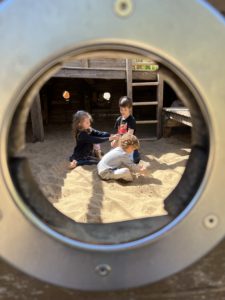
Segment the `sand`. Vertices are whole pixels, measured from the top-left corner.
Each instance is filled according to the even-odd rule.
[[[23,153],[29,158],[30,165],[34,176],[45,196],[53,205],[57,209],[67,216],[78,222],[99,223],[103,223],[134,219],[152,216],[166,215],[162,202],[175,187],[182,176],[190,151],[190,139],[184,136],[175,136],[154,141],[145,141],[141,142],[141,152],[142,160],[151,164],[148,176],[144,177],[143,176],[136,178],[132,183],[121,183],[114,181],[107,182],[100,179],[97,175],[96,166],[90,166],[78,167],[70,172],[67,168],[68,164],[68,158],[73,150],[73,141],[70,130],[64,126],[47,129],[44,143],[27,143],[26,148]],[[102,145],[103,152],[107,152],[111,148],[108,142]]]

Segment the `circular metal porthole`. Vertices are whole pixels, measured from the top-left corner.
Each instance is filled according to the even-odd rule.
[[[223,64],[224,42],[224,21],[209,7],[202,1],[172,1],[168,2],[156,1],[133,1],[132,14],[121,15],[115,14],[111,1],[101,1],[97,5],[90,0],[82,2],[68,1],[66,8],[61,1],[30,4],[27,0],[23,8],[18,1],[10,1],[0,5],[2,17],[2,34],[4,42],[0,49],[1,56],[0,91],[2,101],[0,105],[0,230],[1,234],[0,247],[0,255],[7,261],[22,270],[45,281],[67,287],[85,290],[109,290],[133,287],[156,281],[176,272],[191,264],[206,253],[224,237],[224,188],[221,167],[225,162],[224,149],[225,139],[223,133],[225,125],[223,114],[225,92],[223,79],[225,74]],[[178,185],[165,201],[165,206],[172,217],[165,225],[157,230],[148,219],[108,225],[80,224],[72,221],[53,209],[41,193],[36,182],[32,178],[26,159],[22,159],[16,155],[24,144],[26,119],[34,96],[47,79],[62,66],[62,63],[74,57],[83,57],[92,53],[105,53],[112,51],[120,55],[126,53],[151,57],[160,64],[162,77],[173,87],[190,109],[193,121],[192,151],[184,174]],[[173,21],[175,14],[180,26],[175,26]],[[15,23],[21,35],[15,34]],[[213,54],[214,63],[209,65],[212,60]],[[8,15],[13,16],[9,21]]]

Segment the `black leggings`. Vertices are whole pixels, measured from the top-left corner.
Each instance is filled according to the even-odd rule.
[[[87,165],[91,165],[98,164],[99,160],[95,157],[90,156],[90,157],[85,158],[83,159],[79,159],[77,160],[72,157],[70,157],[70,161],[76,160],[77,164],[77,166]]]

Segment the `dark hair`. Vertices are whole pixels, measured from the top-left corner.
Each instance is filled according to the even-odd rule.
[[[140,146],[139,141],[136,136],[135,136],[131,134],[127,133],[123,135],[120,139],[119,143],[122,149],[124,150],[128,148],[130,146],[131,146],[135,149],[139,149]]]
[[[124,96],[120,98],[119,101],[119,107],[125,107],[132,108],[132,99],[126,96]]]
[[[82,129],[80,126],[80,122],[82,122],[85,118],[89,118],[91,123],[93,121],[91,115],[87,112],[80,110],[81,111],[77,111],[73,116],[72,129],[73,135],[75,139],[77,138],[77,134],[79,130],[83,130]]]

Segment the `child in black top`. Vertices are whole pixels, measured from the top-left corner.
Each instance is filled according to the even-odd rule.
[[[107,132],[98,131],[90,127],[92,120],[92,118],[90,114],[84,111],[77,111],[73,117],[73,134],[75,138],[76,142],[76,147],[75,145],[74,151],[70,159],[70,164],[69,168],[72,169],[78,166],[83,165],[87,165],[96,164],[100,161],[94,156],[93,149],[94,151],[94,145],[101,143],[118,139],[118,135],[111,135]]]
[[[136,122],[135,118],[131,115],[132,105],[132,101],[129,97],[125,96],[124,96],[119,99],[120,116],[117,119],[114,127],[117,131],[118,134],[122,135],[126,133],[128,133],[132,135],[134,135],[136,130]],[[133,160],[135,163],[139,163],[140,159],[140,154],[138,150],[133,151]],[[110,144],[113,148],[118,146],[118,142],[119,141],[115,140]]]

